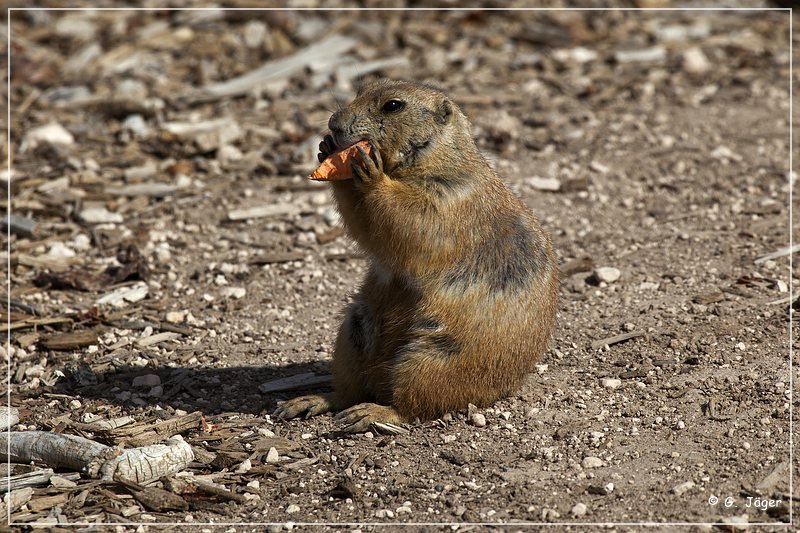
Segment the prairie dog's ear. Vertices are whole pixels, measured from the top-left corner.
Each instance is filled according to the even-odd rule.
[[[444,98],[440,104],[438,110],[437,117],[439,121],[443,124],[450,122],[453,116],[454,110],[452,102],[448,99]]]

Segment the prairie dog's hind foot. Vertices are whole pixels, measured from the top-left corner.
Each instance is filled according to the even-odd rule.
[[[374,423],[380,423],[398,425],[405,421],[397,410],[391,406],[387,406],[370,403],[361,403],[340,412],[334,417],[334,421],[339,422],[345,426],[339,430],[344,433],[363,433],[369,431]]]
[[[273,411],[273,416],[281,419],[288,420],[299,416],[305,414],[305,418],[307,418],[332,411],[334,406],[332,393],[327,394],[300,396],[283,402]]]

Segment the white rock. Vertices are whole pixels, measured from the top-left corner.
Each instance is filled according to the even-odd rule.
[[[246,289],[241,287],[226,287],[221,290],[221,296],[228,298],[239,299],[243,298],[246,294]]]
[[[711,67],[711,65],[707,57],[699,47],[691,47],[683,52],[681,60],[684,71],[690,74],[695,75],[703,74],[709,71]]]
[[[65,243],[55,242],[50,247],[46,255],[49,257],[58,258],[76,257],[76,252],[64,244]]]
[[[621,276],[621,272],[617,268],[611,267],[598,267],[593,270],[593,275],[595,279],[599,282],[612,283],[618,280]]]
[[[706,38],[710,32],[710,25],[705,22],[697,22],[690,25],[670,25],[659,27],[655,32],[657,39],[661,41],[673,41],[671,42],[685,41],[691,39],[699,39]]]
[[[150,133],[151,129],[147,124],[143,116],[139,114],[132,114],[125,118],[121,125],[121,129],[124,130],[129,131],[138,137],[145,137]]]
[[[570,512],[573,516],[578,517],[582,517],[587,513],[588,509],[586,505],[582,503],[578,503],[573,506]]]
[[[671,489],[673,493],[680,496],[685,493],[691,489],[695,486],[694,482],[690,480],[679,484],[675,486]]]
[[[108,211],[105,207],[89,207],[82,210],[79,214],[79,218],[84,222],[93,224],[110,223],[121,223],[125,220],[121,214]]]
[[[88,251],[91,247],[91,239],[85,234],[77,234],[73,239],[71,243],[72,248],[79,251]]]
[[[564,62],[572,62],[580,64],[596,60],[598,56],[596,51],[583,47],[578,47],[570,49],[558,49],[553,52],[553,57],[559,61]]]
[[[593,160],[589,165],[591,169],[601,174],[606,174],[610,171],[609,167],[597,161]]]
[[[271,447],[268,452],[266,456],[266,462],[269,463],[276,463],[280,461],[280,458],[277,450],[275,447]]]
[[[621,386],[622,382],[620,379],[612,378],[603,378],[601,381],[602,386],[606,388],[615,389]]]
[[[74,138],[70,132],[57,122],[51,122],[45,125],[29,130],[24,139],[19,151],[23,153],[29,149],[33,149],[43,143],[57,144],[65,146],[74,144]]]
[[[633,50],[620,50],[614,53],[615,60],[619,63],[644,62],[660,62],[666,60],[666,49],[661,46],[655,46],[655,47]]]
[[[717,159],[726,160],[742,161],[742,156],[734,152],[729,148],[725,146],[719,146],[713,150],[710,155]]]
[[[267,27],[262,21],[250,21],[245,26],[243,30],[243,38],[245,45],[249,48],[260,48],[264,43],[267,32]]]
[[[745,513],[739,516],[731,516],[722,518],[722,522],[730,526],[735,530],[747,530],[749,526],[747,525],[749,524],[748,515]]]
[[[236,147],[232,145],[224,145],[219,148],[217,152],[217,158],[219,162],[223,164],[236,162],[241,160],[243,156],[242,152]]]
[[[162,383],[159,376],[155,374],[148,374],[135,377],[132,382],[132,387],[142,387],[140,388],[149,387],[151,388]]]
[[[235,470],[235,473],[242,474],[249,472],[252,468],[252,464],[251,459],[247,458],[239,464]]]
[[[486,419],[484,415],[480,413],[473,413],[470,418],[472,424],[477,427],[482,427],[486,426]]]
[[[561,188],[561,183],[559,179],[555,178],[544,178],[535,176],[526,179],[525,182],[533,188],[538,190],[547,191],[557,191]]]
[[[96,25],[83,12],[72,14],[68,14],[58,19],[55,25],[55,33],[61,37],[74,38],[83,41],[87,41],[92,40],[95,36],[97,29]]]
[[[582,461],[582,467],[586,469],[599,468],[605,466],[604,461],[598,457],[592,456],[586,456]]]
[[[110,305],[114,307],[121,307],[128,303],[133,303],[144,299],[148,293],[148,286],[144,283],[139,283],[130,287],[122,287],[114,291],[103,296],[95,302],[99,305]]]
[[[286,511],[287,514],[292,514],[296,513],[300,511],[300,507],[299,506],[295,504],[290,504],[292,505],[287,506]]]
[[[180,323],[184,321],[186,317],[187,311],[183,310],[184,311],[173,311],[167,312],[165,316],[165,320],[170,323]]]
[[[117,83],[115,91],[115,97],[141,101],[147,98],[148,94],[147,86],[141,81],[136,79],[126,78]]]

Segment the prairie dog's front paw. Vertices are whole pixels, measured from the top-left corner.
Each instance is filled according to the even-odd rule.
[[[361,146],[356,146],[358,152],[358,156],[353,158],[351,165],[354,180],[358,186],[366,187],[383,179],[384,175],[383,163],[379,146],[374,142],[370,140],[370,151],[369,155]]]
[[[317,156],[320,163],[321,163],[337,150],[335,142],[331,134],[327,134],[323,139],[323,140],[319,145],[319,152]]]

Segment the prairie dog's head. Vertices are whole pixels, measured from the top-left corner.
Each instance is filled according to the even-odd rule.
[[[434,154],[453,154],[454,158],[474,144],[471,137],[469,122],[459,108],[441,91],[429,86],[407,81],[381,80],[363,85],[352,102],[332,115],[328,124],[335,142],[340,149],[364,139],[373,141],[379,145],[387,173],[426,164],[440,162],[441,156],[434,161],[427,156]]]

